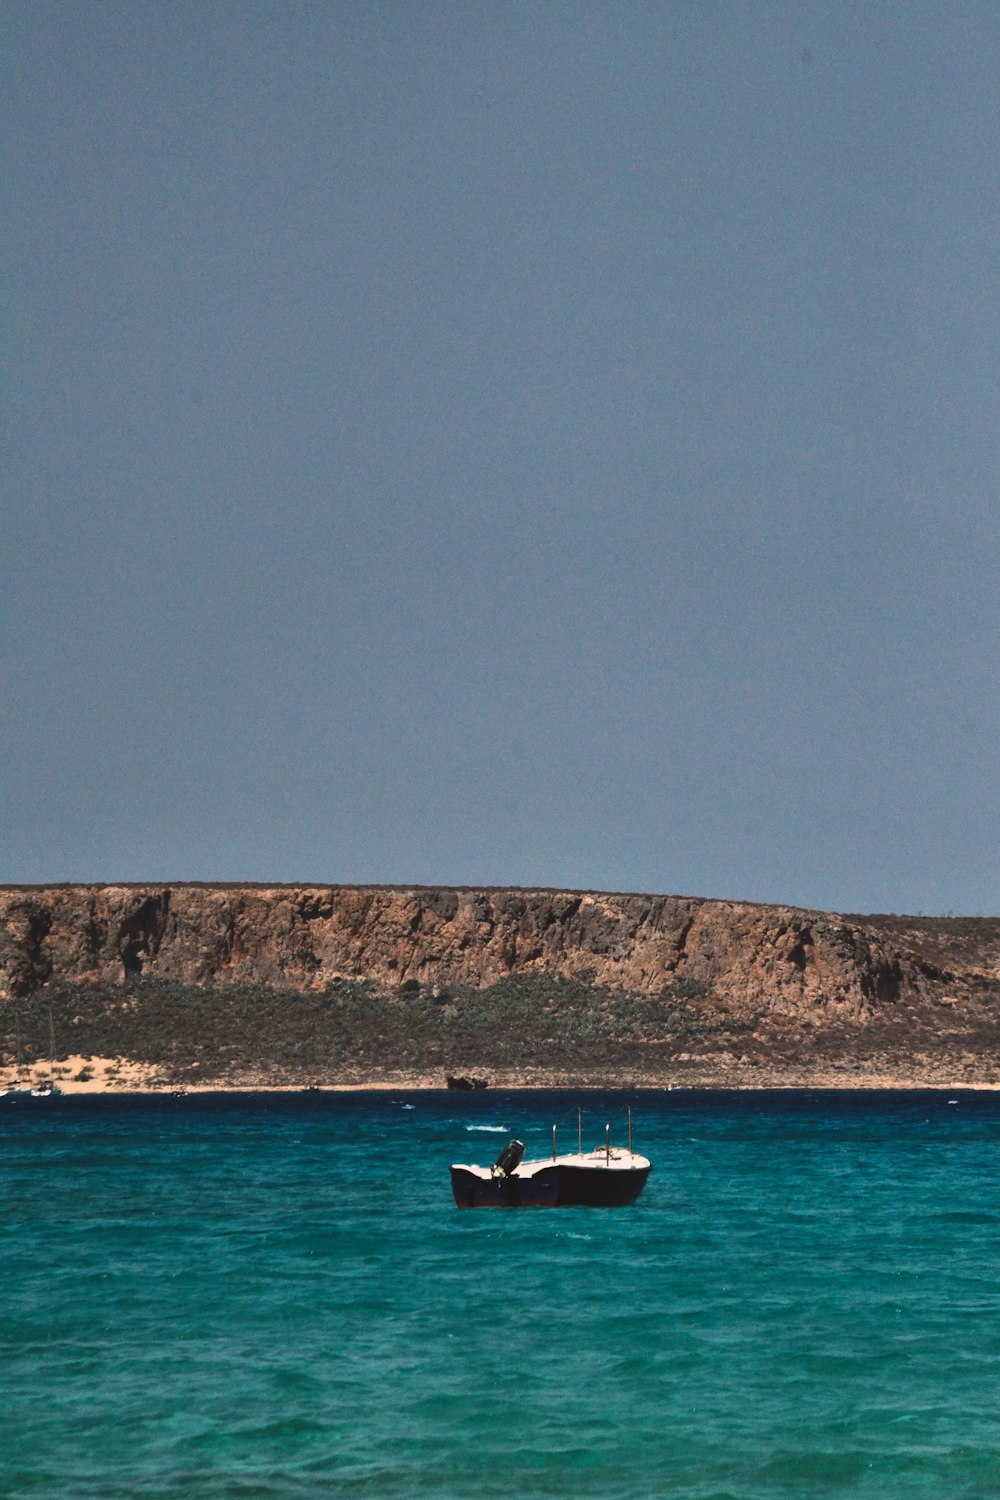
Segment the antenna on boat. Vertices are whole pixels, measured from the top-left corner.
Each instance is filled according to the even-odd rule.
[[[554,1162],[557,1158],[558,1153],[557,1138],[558,1127],[568,1119],[572,1111],[568,1110],[554,1122],[552,1129],[552,1157]],[[582,1106],[576,1105],[578,1132],[578,1155],[583,1155],[582,1148]]]
[[[628,1150],[630,1155],[635,1154],[633,1153],[632,1130],[632,1112],[630,1103],[627,1107],[628,1137]]]
[[[606,1123],[606,1141],[605,1145],[606,1153],[606,1161],[610,1164],[610,1121]]]

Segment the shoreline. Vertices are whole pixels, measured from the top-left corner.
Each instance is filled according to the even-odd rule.
[[[48,1063],[28,1065],[19,1072],[20,1082],[33,1087],[51,1079],[65,1096],[169,1095],[281,1093],[444,1092],[447,1088],[443,1071],[380,1070],[365,1077],[315,1078],[298,1081],[270,1078],[266,1074],[201,1080],[164,1078],[162,1069],[123,1058],[79,1057],[62,1058],[53,1068]],[[721,1092],[809,1091],[824,1092],[897,1091],[932,1092],[987,1092],[1000,1090],[1000,1081],[993,1079],[966,1079],[823,1070],[806,1077],[771,1074],[755,1067],[753,1081],[746,1076],[748,1070],[699,1073],[693,1069],[689,1076],[600,1077],[539,1069],[493,1073],[486,1089],[451,1092],[486,1094],[517,1090],[570,1090],[583,1093],[717,1090]]]

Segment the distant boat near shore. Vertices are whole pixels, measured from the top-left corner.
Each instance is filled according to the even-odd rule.
[[[59,1095],[63,1092],[54,1081],[55,1061],[54,1028],[51,1007],[49,1013],[50,1077],[45,1079],[24,1081],[21,1076],[23,1066],[20,1027],[20,1021],[18,1017],[15,1046],[17,1075],[10,1079],[0,1092],[0,1096],[11,1100],[21,1098],[46,1099]]]
[[[15,1078],[8,1081],[0,1093],[0,1098],[11,1100],[22,1099],[47,1099],[61,1095],[62,1091],[57,1084],[50,1080],[43,1080],[34,1084],[26,1082],[19,1078]]]

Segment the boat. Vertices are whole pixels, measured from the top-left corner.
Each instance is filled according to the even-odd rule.
[[[50,1053],[49,1066],[49,1077],[36,1080],[31,1089],[31,1097],[38,1099],[48,1099],[62,1095],[62,1090],[55,1082],[55,1053],[54,1028],[51,1003],[48,1012]]]
[[[31,1091],[31,1084],[22,1079],[23,1063],[19,1012],[15,1012],[15,1056],[16,1070],[14,1076],[7,1081],[3,1088],[3,1097],[13,1099],[20,1097],[30,1097]]]
[[[558,1124],[553,1124],[551,1156],[525,1161],[523,1141],[512,1139],[490,1167],[454,1163],[450,1170],[455,1202],[459,1208],[498,1207],[558,1207],[563,1206],[618,1207],[634,1202],[643,1190],[652,1168],[649,1160],[633,1151],[631,1111],[628,1107],[628,1147],[613,1147],[610,1136],[611,1121],[606,1123],[604,1144],[586,1153],[582,1148],[582,1112],[577,1108],[577,1152],[560,1154],[558,1147]]]
[[[27,1097],[38,1099],[47,1099],[61,1095],[62,1091],[52,1077],[24,1082],[20,1076],[23,1067],[20,1028],[20,1021],[18,1016],[16,1038],[16,1057],[18,1076],[8,1081],[2,1092],[3,1096],[8,1098]],[[51,1006],[49,1016],[50,1046],[50,1073],[55,1074],[55,1063],[54,1035]]]
[[[19,1098],[47,1099],[62,1095],[60,1087],[51,1080],[45,1079],[35,1082],[25,1081],[19,1078],[15,1078],[8,1081],[0,1090],[0,1097],[12,1099]]]

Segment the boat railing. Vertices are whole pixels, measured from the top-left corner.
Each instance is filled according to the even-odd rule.
[[[558,1153],[558,1129],[574,1112],[577,1118],[578,1154],[582,1156],[582,1108],[578,1105],[568,1111],[555,1122],[552,1127],[552,1159],[556,1160]]]
[[[629,1155],[633,1155],[632,1130],[632,1110],[630,1104],[625,1104],[605,1122],[605,1132],[604,1149],[607,1163],[611,1158],[611,1125],[623,1115],[627,1115],[627,1147]],[[558,1128],[575,1113],[577,1120],[577,1154],[582,1156],[582,1106],[576,1106],[569,1110],[552,1125],[552,1160],[556,1161],[558,1154]]]

